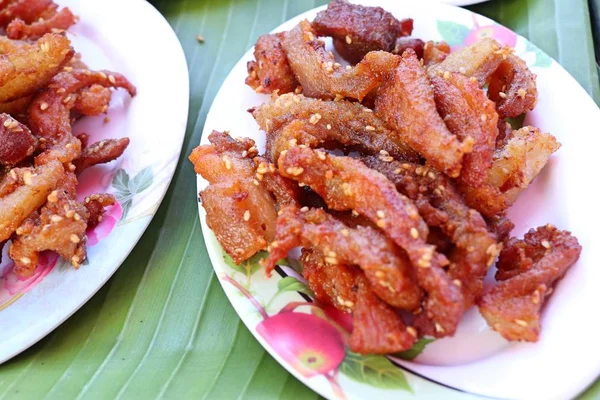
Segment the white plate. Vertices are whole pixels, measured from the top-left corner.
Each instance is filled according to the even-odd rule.
[[[440,4],[435,6],[419,1],[362,0],[357,2],[369,5],[381,5],[400,19],[410,17],[415,19],[415,37],[436,40],[444,39],[454,46],[472,43],[479,38],[491,36],[515,47],[516,53],[525,59],[538,76],[539,102],[535,110],[528,115],[526,123],[553,133],[563,146],[510,212],[517,226],[513,234],[520,236],[530,228],[550,223],[575,233],[584,249],[580,260],[569,272],[550,299],[543,313],[543,333],[536,344],[509,343],[488,328],[476,309],[468,311],[455,337],[436,341],[412,362],[399,361],[403,368],[392,370],[388,361],[381,357],[344,358],[336,348],[335,332],[316,328],[299,336],[293,322],[283,325],[277,335],[287,332],[293,346],[282,346],[279,337],[265,335],[265,321],[269,324],[285,304],[303,300],[298,293],[282,291],[291,280],[283,281],[281,276],[293,274],[292,269],[285,269],[283,274],[266,280],[258,268],[239,269],[224,262],[222,250],[206,225],[204,209],[198,208],[208,251],[215,270],[233,306],[256,338],[282,365],[307,385],[325,397],[338,399],[341,392],[349,399],[406,398],[414,394],[422,398],[464,398],[472,395],[511,399],[562,399],[574,397],[600,374],[600,341],[593,339],[593,333],[600,330],[600,320],[593,315],[595,305],[600,304],[600,269],[596,264],[600,257],[600,247],[596,244],[598,217],[592,165],[597,156],[600,140],[593,129],[600,125],[600,111],[581,86],[559,65],[525,39],[483,17],[461,8]],[[264,134],[245,110],[268,100],[244,85],[246,62],[253,58],[250,50],[235,66],[221,88],[208,115],[202,139],[204,145],[211,130],[227,130],[234,136],[249,136],[264,146]],[[307,371],[301,362],[309,351],[328,368]],[[281,25],[276,31],[289,30],[304,18],[313,19],[319,8],[301,15]],[[266,317],[257,312],[256,304],[268,305]],[[328,344],[328,350],[316,347],[315,342]],[[198,188],[203,189],[207,184],[199,177]],[[316,332],[320,332],[320,339],[309,341]],[[254,302],[241,295],[245,289]]]
[[[165,194],[174,172],[182,146],[188,114],[189,88],[187,65],[183,51],[176,36],[165,19],[148,2],[141,0],[60,0],[60,4],[71,8],[82,19],[72,29],[71,37],[75,50],[83,53],[83,60],[93,69],[107,69],[122,73],[138,88],[138,95],[132,100],[121,91],[115,92],[108,114],[111,121],[105,124],[103,116],[83,119],[75,125],[74,131],[89,133],[92,141],[113,137],[130,136],[131,142],[123,157],[107,165],[94,167],[83,173],[79,196],[105,190],[115,193],[129,212],[121,219],[121,207],[113,207],[93,234],[88,235],[91,244],[101,238],[97,244],[89,248],[89,264],[82,266],[78,271],[60,262],[53,268],[55,257],[51,257],[43,267],[39,267],[34,277],[26,281],[17,281],[5,253],[0,269],[0,363],[29,347],[50,332],[84,304],[110,277],[127,257],[150,222]]]
[[[465,6],[482,3],[490,0],[438,0],[447,4],[458,6]]]

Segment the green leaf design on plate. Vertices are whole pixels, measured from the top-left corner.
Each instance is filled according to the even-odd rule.
[[[405,360],[411,361],[415,359],[419,355],[420,355],[428,344],[435,341],[435,339],[421,338],[411,349],[401,352],[394,354],[394,356]]]
[[[536,56],[536,60],[533,66],[542,68],[546,68],[550,67],[552,63],[552,59],[545,53],[531,42],[527,41],[526,44],[526,51],[534,52]]]
[[[262,268],[259,262],[268,256],[268,252],[264,251],[261,251],[239,265],[235,264],[235,263],[227,253],[223,252],[223,257],[226,264],[230,267],[236,271],[241,273],[249,278],[251,276],[255,273]]]
[[[451,21],[437,21],[437,28],[443,39],[451,46],[455,46],[460,45],[464,43],[471,30],[470,28],[464,25]]]
[[[299,292],[311,297],[314,297],[314,294],[306,284],[300,281],[296,278],[291,276],[287,276],[278,282],[278,294],[291,291]]]
[[[350,379],[384,389],[401,389],[412,392],[410,387],[402,370],[391,362],[386,357],[378,355],[371,355],[365,356],[354,353],[348,350],[345,358],[340,367],[340,371]]]
[[[142,170],[132,179],[124,169],[118,169],[113,179],[112,185],[115,190],[115,196],[121,205],[123,210],[122,219],[125,219],[136,195],[148,189],[153,184],[153,173],[151,167],[147,167]]]

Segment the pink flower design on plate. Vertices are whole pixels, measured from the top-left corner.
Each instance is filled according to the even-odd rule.
[[[43,252],[40,256],[39,262],[33,275],[24,279],[13,272],[14,263],[4,254],[3,261],[0,265],[0,310],[4,308],[16,298],[27,292],[42,281],[55,267],[59,258],[57,254],[53,252]]]

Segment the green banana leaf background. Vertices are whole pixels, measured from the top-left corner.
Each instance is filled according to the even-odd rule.
[[[327,0],[153,0],[152,4],[167,18],[177,34],[185,51],[190,71],[191,104],[185,142],[173,183],[157,215],[133,252],[110,281],[78,312],[42,341],[0,367],[0,399],[83,398],[90,399],[131,398],[284,399],[311,399],[319,397],[287,372],[266,353],[241,322],[226,298],[213,272],[205,247],[197,216],[196,177],[186,155],[198,144],[208,110],[222,82],[242,54],[252,46],[258,36],[271,30],[287,19],[316,6],[325,4]],[[600,92],[588,4],[586,0],[493,0],[470,9],[492,18],[528,38],[564,66],[598,103]],[[596,384],[583,395],[583,399],[600,398],[600,384]],[[157,84],[168,84],[169,76],[157,78]],[[199,34],[206,38],[203,44],[196,39]],[[155,48],[159,58],[161,49]]]

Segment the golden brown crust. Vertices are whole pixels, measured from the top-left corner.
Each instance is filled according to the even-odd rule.
[[[332,37],[335,49],[344,59],[353,64],[359,63],[368,52],[380,50],[390,52],[394,49],[397,38],[411,35],[413,28],[413,19],[399,21],[390,13],[379,7],[369,7],[350,3],[343,0],[334,0],[328,4],[327,9],[318,13],[312,24],[316,36],[328,36]]]
[[[65,7],[58,11],[48,13],[45,18],[31,23],[29,24],[19,18],[14,19],[7,27],[6,32],[7,36],[13,39],[35,39],[40,37],[45,34],[52,32],[60,32],[66,30],[76,23],[77,18],[70,9]],[[30,2],[27,0],[21,0],[22,2],[26,3]]]
[[[37,147],[37,139],[33,136],[28,128],[7,114],[0,114],[0,164],[7,166],[13,166],[21,162],[33,154]]]
[[[452,177],[459,177],[462,166],[463,155],[471,150],[471,145],[467,139],[462,143],[448,129],[437,111],[431,84],[424,70],[413,51],[409,50],[402,55],[402,61],[398,67],[388,78],[380,88],[375,103],[375,113],[386,122],[389,127],[395,130],[406,143],[423,156],[438,169]]]
[[[122,138],[120,139],[108,139],[97,142],[85,148],[82,152],[79,158],[73,161],[76,168],[77,173],[80,173],[84,170],[95,165],[110,162],[117,159],[124,153],[130,142],[129,138]]]
[[[498,115],[495,110],[495,104],[488,99],[484,91],[480,89],[476,81],[470,79],[459,73],[451,73],[445,74],[441,73],[431,76],[431,80],[437,108],[448,129],[462,141],[471,138],[473,142],[472,151],[464,156],[462,168],[459,179],[463,184],[473,187],[481,186],[486,180],[488,170],[492,162],[492,156],[495,149],[496,139],[498,132]]]
[[[480,312],[490,326],[508,340],[537,341],[541,327],[540,312],[551,290],[577,260],[582,249],[576,238],[566,231],[560,231],[550,225],[528,231],[523,240],[511,239],[502,252],[498,264],[498,278],[504,279],[490,290],[481,300],[479,304]]]
[[[498,113],[502,118],[517,117],[534,109],[537,102],[537,94],[536,75],[531,72],[524,61],[515,55],[511,54],[501,63],[490,79],[488,90],[488,94],[491,100],[495,102]]]
[[[280,152],[290,147],[290,140],[296,139],[295,143],[315,147],[332,142],[336,142],[344,146],[354,146],[368,153],[377,154],[383,150],[393,157],[405,160],[418,161],[418,154],[407,146],[396,132],[389,130],[381,120],[369,109],[360,104],[346,101],[324,101],[290,93],[274,98],[270,101],[250,110],[257,123],[267,133],[267,152],[273,162],[277,161]]]
[[[255,60],[248,62],[247,66],[248,74],[245,83],[251,87],[258,93],[268,94],[276,91],[280,94],[293,92],[299,85],[291,69],[285,52],[282,46],[282,41],[286,34],[282,32],[281,33],[269,34],[260,36],[255,45],[254,54]]]
[[[32,94],[47,85],[50,81],[70,59],[74,53],[67,38],[58,34],[47,34],[40,38],[37,42],[23,45],[14,50],[0,56],[0,103],[12,101]]]
[[[361,100],[370,92],[379,86],[387,73],[396,67],[399,61],[399,57],[383,51],[371,52],[356,66],[345,69],[335,61],[333,55],[327,52],[322,41],[318,40],[309,22],[304,20],[287,34],[283,42],[283,47],[286,53],[292,70],[303,89],[303,93],[309,97],[332,99],[341,96]]]
[[[83,115],[90,116],[94,116],[107,112],[112,95],[111,89],[97,84],[93,84],[89,88],[85,88],[79,92],[77,99],[74,106],[74,110]]]

